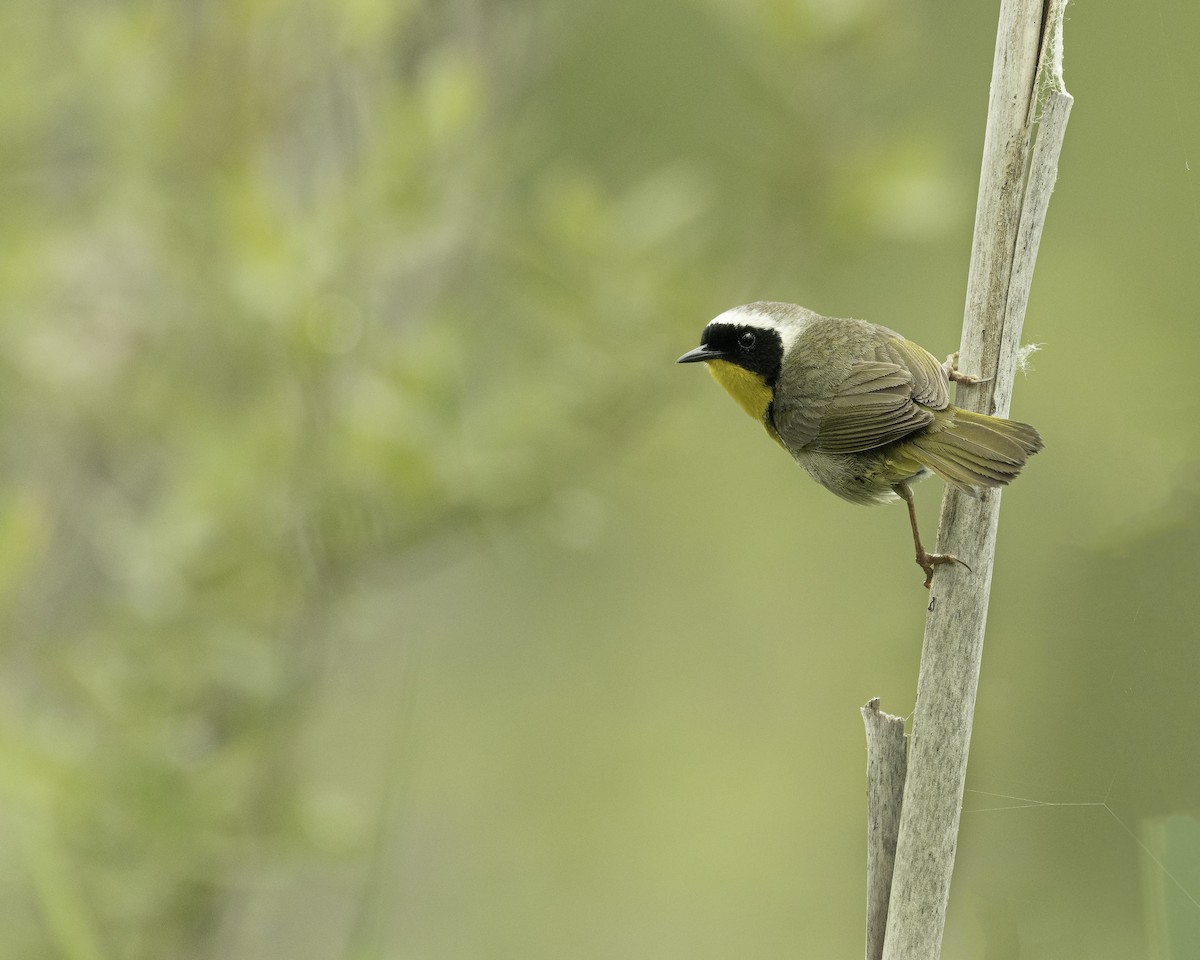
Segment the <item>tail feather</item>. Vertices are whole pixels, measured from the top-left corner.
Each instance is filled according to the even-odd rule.
[[[954,425],[950,429],[957,447],[990,461],[999,461],[1020,467],[1030,454],[1029,449],[1010,436],[987,425],[974,422],[956,416]],[[1004,423],[1010,421],[998,421]]]
[[[918,464],[931,470],[945,481],[960,488],[993,487],[1006,485],[1015,476],[1016,472],[1002,473],[975,462],[971,462],[965,459],[948,444],[929,444],[918,448],[911,448],[906,451],[912,460]]]
[[[950,484],[960,487],[997,487],[1006,485],[1017,476],[1028,458],[1042,449],[1043,443],[1037,430],[1027,424],[950,407],[937,414],[935,421],[927,430],[909,439],[905,446],[906,455]]]

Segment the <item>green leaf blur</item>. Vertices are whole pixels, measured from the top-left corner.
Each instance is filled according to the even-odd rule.
[[[924,599],[901,508],[852,508],[816,487],[697,369],[672,366],[714,314],[749,299],[781,299],[883,322],[942,354],[957,347],[996,11],[948,2],[662,0],[656,3],[202,0],[193,4],[86,0],[0,7],[0,368],[4,376],[0,489],[0,955],[33,958],[269,958],[835,957],[861,950],[865,815],[860,704],[877,694],[891,713],[912,710]],[[1200,891],[1193,857],[1200,778],[1190,701],[1199,671],[1197,393],[1189,386],[1200,302],[1200,81],[1191,65],[1200,9],[1164,0],[1147,17],[1134,5],[1073,5],[1066,31],[1066,83],[1077,97],[1025,328],[1044,347],[1016,391],[1013,414],[1040,427],[1048,446],[1007,494],[946,955],[994,959],[1192,957],[1200,947]],[[931,530],[939,491],[932,482],[917,494]]]

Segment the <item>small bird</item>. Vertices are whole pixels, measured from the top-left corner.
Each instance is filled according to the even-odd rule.
[[[932,473],[961,490],[1006,486],[1044,445],[1037,429],[1027,424],[960,409],[949,403],[949,382],[985,382],[957,371],[955,354],[942,364],[928,351],[889,328],[862,320],[825,317],[795,304],[761,301],[733,308],[712,319],[703,332],[700,346],[677,359],[679,363],[705,362],[713,376],[818,483],[850,502],[865,504],[903,499],[907,506],[918,563],[930,588],[936,565],[964,562],[949,554],[928,553],[921,543],[910,483]]]

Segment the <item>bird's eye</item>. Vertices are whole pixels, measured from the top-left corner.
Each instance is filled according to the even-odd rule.
[[[743,351],[748,352],[755,346],[756,340],[755,334],[750,331],[744,331],[738,339],[739,346]]]

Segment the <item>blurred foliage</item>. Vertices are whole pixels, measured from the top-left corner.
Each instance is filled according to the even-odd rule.
[[[812,492],[712,386],[669,367],[712,314],[766,296],[883,320],[936,347],[956,337],[994,21],[957,5],[697,0],[595,5],[458,0],[157,3],[132,0],[0,7],[0,177],[3,415],[0,419],[0,587],[6,640],[0,677],[0,907],[7,956],[40,957],[697,956],[843,954],[859,937],[861,743],[853,708],[876,692],[893,711],[911,702],[919,613],[898,514],[846,511]],[[1197,777],[1184,724],[1162,736],[1159,706],[1185,699],[1198,623],[1186,595],[1199,519],[1181,464],[1195,454],[1195,395],[1157,406],[1151,385],[1194,330],[1200,215],[1184,201],[1200,129],[1184,94],[1158,117],[1111,86],[1106,44],[1158,41],[1114,18],[1068,25],[1067,81],[1080,98],[1043,252],[1031,336],[1055,340],[1017,404],[1051,439],[1014,504],[1012,536],[1038,559],[999,565],[995,631],[1019,634],[982,704],[976,760],[1005,790],[1041,764],[1041,791],[1081,784],[1126,825],[1196,809]],[[1074,951],[1051,952],[1050,921],[1020,902],[1030,851],[1055,849],[1003,817],[964,839],[962,887],[996,891],[978,925],[953,918],[947,944],[997,956],[1107,957],[1143,940],[1141,903],[1121,884],[1043,908],[1075,928]],[[1060,691],[1074,689],[1083,713],[1108,669],[1136,684],[1113,755],[1090,752]],[[1138,852],[1118,829],[1104,844],[1090,825],[1093,863],[1129,865]],[[1125,81],[1188,89],[1167,58]],[[1107,929],[1079,938],[1079,918],[1114,891]],[[988,720],[1013,708],[1024,722],[1003,741]],[[1163,15],[1184,37],[1197,12],[1170,3]],[[1043,585],[1071,559],[1070,601]],[[1139,620],[1140,648],[1099,629]],[[1133,551],[1140,580],[1127,583],[1112,549]],[[1095,471],[1096,450],[1120,450],[1121,470]],[[1138,499],[1126,499],[1128,464],[1136,464]]]

